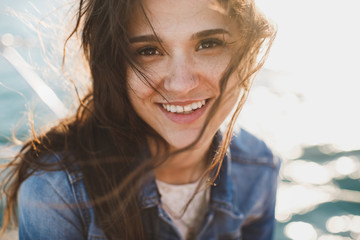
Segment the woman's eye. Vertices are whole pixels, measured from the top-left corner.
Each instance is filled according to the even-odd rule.
[[[220,40],[216,39],[208,39],[210,40],[205,40],[200,43],[197,48],[197,50],[209,49],[224,45],[224,42]]]
[[[142,48],[137,51],[138,54],[144,56],[150,56],[157,55],[161,55],[160,50],[159,52],[158,48],[154,47],[144,47],[146,48]]]

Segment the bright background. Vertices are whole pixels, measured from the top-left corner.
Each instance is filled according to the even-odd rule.
[[[247,104],[241,116],[243,125],[263,138],[284,157],[281,173],[281,183],[279,187],[277,207],[277,230],[275,239],[314,240],[335,240],[360,239],[360,93],[360,0],[257,0],[258,4],[266,14],[270,18],[278,25],[278,35],[264,69],[259,75]]]
[[[360,240],[360,113],[359,109],[360,97],[360,0],[257,0],[258,4],[263,11],[278,27],[278,34],[265,67],[258,75],[250,96],[239,120],[240,124],[263,139],[284,158],[281,172],[281,180],[278,193],[276,239],[311,240]],[[68,107],[71,103],[61,73],[47,69],[48,64],[59,64],[59,57],[44,61],[46,55],[42,52],[37,35],[27,23],[33,21],[32,16],[43,19],[42,23],[35,26],[44,35],[44,47],[51,52],[54,42],[50,41],[57,33],[46,25],[62,11],[54,10],[51,1],[39,0],[31,2],[24,0],[0,0],[0,145],[6,146],[13,130],[17,128],[17,135],[21,138],[29,135],[28,113],[30,109],[34,109],[36,126],[41,126],[62,116],[61,108],[55,97],[47,89],[35,87],[40,95],[44,93],[50,106],[45,105],[39,96],[13,65],[22,65],[18,58],[12,58],[14,64],[4,57],[13,56],[8,47],[15,49],[26,62],[31,63],[30,70],[22,73],[43,80]],[[21,13],[18,17],[14,17],[9,8]],[[57,110],[51,112],[50,107]]]

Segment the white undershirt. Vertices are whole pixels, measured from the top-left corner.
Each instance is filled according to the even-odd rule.
[[[208,209],[209,199],[209,189],[205,190],[201,188],[190,203],[184,214],[183,210],[195,191],[199,181],[193,183],[180,185],[176,185],[168,184],[159,180],[155,180],[161,195],[161,200],[163,209],[169,214],[171,218],[178,230],[181,235],[182,239],[192,239],[192,236],[202,222],[207,209]]]

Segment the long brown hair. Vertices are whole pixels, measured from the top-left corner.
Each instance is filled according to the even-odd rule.
[[[33,138],[23,145],[22,149],[6,167],[1,194],[6,196],[6,203],[3,220],[2,233],[12,224],[17,222],[16,213],[17,194],[22,183],[36,171],[41,169],[49,171],[58,170],[57,165],[45,163],[44,157],[54,153],[64,153],[60,164],[74,166],[83,173],[85,186],[90,198],[90,203],[94,209],[97,223],[109,239],[115,239],[119,236],[124,239],[146,239],[140,212],[137,202],[137,193],[146,174],[153,169],[154,161],[164,161],[170,154],[158,154],[152,159],[139,161],[139,154],[143,148],[146,137],[156,138],[159,148],[168,144],[137,115],[131,106],[128,95],[126,69],[130,66],[149,86],[153,87],[129,51],[129,43],[127,26],[135,10],[141,10],[146,15],[140,0],[80,0],[78,8],[75,26],[68,39],[77,35],[81,35],[81,45],[91,73],[92,87],[88,94],[80,100],[80,104],[75,115],[65,120],[44,134]],[[198,141],[225,96],[224,91],[227,81],[232,74],[237,74],[239,87],[243,92],[218,148],[207,170],[211,177],[210,183],[215,180],[223,158],[232,136],[232,131],[237,117],[247,97],[252,80],[262,65],[275,35],[275,29],[257,10],[252,0],[218,0],[211,6],[237,23],[241,37],[231,60],[220,81],[221,94],[210,111],[208,117],[199,137],[194,141]],[[185,151],[191,147],[189,146],[179,151]]]

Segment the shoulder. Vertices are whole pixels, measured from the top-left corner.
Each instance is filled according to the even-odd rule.
[[[228,155],[230,159],[231,164],[228,172],[231,174],[234,205],[238,206],[246,216],[246,219],[244,225],[264,219],[268,216],[273,220],[273,210],[275,206],[276,193],[280,163],[280,158],[274,154],[264,142],[243,129],[242,129],[233,136]]]
[[[74,184],[81,182],[82,178],[81,174],[76,172],[62,164],[61,161],[64,156],[61,154],[49,154],[42,157],[41,162],[45,164],[52,164],[51,170],[37,170],[29,177],[24,181],[21,187],[20,194],[30,190],[29,194],[36,195],[36,192],[43,192],[50,189],[55,192],[66,202],[73,202],[75,201],[73,188]]]
[[[38,239],[46,239],[46,236],[58,236],[52,239],[65,239],[69,234],[77,236],[81,239],[85,234],[83,227],[85,219],[84,211],[79,206],[82,194],[81,187],[77,189],[76,184],[81,182],[80,178],[64,167],[60,165],[51,171],[37,170],[23,182],[20,188],[18,197],[19,221],[19,234],[24,239],[31,239],[32,236]],[[41,160],[47,163],[55,164],[60,161],[62,156],[57,154],[44,156]],[[64,227],[68,229],[68,233],[63,231]]]
[[[259,139],[250,133],[243,129],[239,129],[238,131],[234,132],[229,149],[232,162],[236,165],[254,165],[271,168],[275,170],[278,170],[280,166],[280,158],[276,155],[273,152],[266,144],[265,142]]]
[[[88,239],[105,239],[105,236],[100,228],[96,224],[94,210],[91,206],[91,202],[88,196],[83,179],[83,175],[76,166],[68,164],[63,164],[62,159],[66,156],[63,154],[54,154],[45,156],[41,160],[52,165],[58,163],[53,171],[38,170],[25,180],[21,186],[19,193],[18,203],[19,207],[19,228],[21,239],[34,239],[30,236],[36,236],[40,239],[83,239],[86,235]]]
[[[38,170],[31,174],[22,184],[19,191],[18,198],[19,236],[23,239],[45,239],[48,237],[54,239],[65,239],[70,235],[79,236],[79,240],[84,236],[82,227],[83,223],[82,215],[77,207],[77,200],[74,195],[70,178],[67,171],[62,166],[51,171]],[[50,164],[55,164],[60,160],[59,155],[54,154],[41,158],[41,161],[45,161]],[[63,231],[64,227],[68,229],[68,233]]]
[[[43,204],[44,202],[53,203],[63,203],[61,204],[71,205],[74,210],[74,205],[86,199],[79,198],[79,193],[85,191],[84,185],[82,182],[82,177],[81,173],[77,172],[66,166],[61,162],[65,155],[62,154],[48,154],[41,157],[40,162],[49,170],[44,170],[39,167],[39,169],[34,171],[21,185],[19,193],[19,204],[20,208],[29,204]]]

